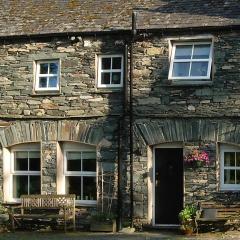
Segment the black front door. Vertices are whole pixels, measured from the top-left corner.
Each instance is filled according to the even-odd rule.
[[[183,206],[183,148],[156,148],[155,151],[155,224],[178,224],[178,214],[181,210]]]

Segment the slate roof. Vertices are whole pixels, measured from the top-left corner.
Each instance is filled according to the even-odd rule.
[[[0,36],[7,36],[57,33],[66,32],[64,33],[121,30],[127,30],[131,28],[131,13],[133,8],[138,8],[137,27],[141,29],[150,28],[177,28],[188,27],[217,26],[240,25],[240,0],[40,0],[0,0]]]

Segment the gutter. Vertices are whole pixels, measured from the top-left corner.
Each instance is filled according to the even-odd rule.
[[[115,35],[117,36],[126,34],[127,35],[131,34],[132,33],[132,29],[111,29],[113,30],[91,31],[86,31],[68,32],[64,32],[58,33],[60,32],[46,33],[25,34],[19,35],[0,35],[0,42],[6,40],[11,40],[15,41],[18,39],[24,40],[28,40],[30,39],[32,40],[42,38],[67,37],[78,36],[98,36]],[[240,24],[229,24],[231,25],[217,26],[194,26],[188,27],[164,28],[158,27],[160,28],[138,28],[138,32],[141,33],[175,33],[180,33],[183,31],[203,32],[210,31],[227,31],[240,30]]]

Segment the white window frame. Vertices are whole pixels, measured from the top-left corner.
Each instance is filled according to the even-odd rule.
[[[185,41],[187,42],[174,42],[172,46],[172,49],[170,61],[170,65],[168,79],[173,80],[210,80],[211,78],[212,61],[213,51],[213,45],[212,41],[195,41],[191,42]],[[190,63],[189,72],[188,76],[180,77],[172,76],[173,72],[173,66],[174,62],[188,62]],[[207,76],[190,76],[191,68],[193,62],[208,62],[208,69]],[[210,49],[209,58],[207,59],[192,59],[194,49],[194,45],[206,45],[204,44],[208,44],[210,45]],[[191,59],[175,59],[175,56],[176,46],[180,46],[183,45],[188,45],[192,46],[192,48]]]
[[[113,54],[111,55],[99,55],[98,58],[98,71],[97,86],[100,88],[118,88],[123,86],[123,82],[124,68],[123,63],[124,65],[123,59],[124,59],[122,54]],[[110,77],[112,72],[120,72],[121,74],[120,84],[102,84],[101,81],[101,73],[104,73],[102,72],[110,73]],[[121,69],[112,69],[112,64],[111,65],[111,69],[109,70],[103,70],[102,67],[102,58],[114,58],[116,57],[121,57]],[[111,81],[111,76],[110,78],[110,83]],[[112,63],[112,59],[111,62]]]
[[[35,73],[35,90],[38,91],[58,91],[60,88],[60,61],[59,59],[55,59],[53,60],[41,60],[35,61],[36,70]],[[58,65],[58,70],[57,74],[49,74],[51,73],[44,74],[40,74],[40,64],[44,64],[42,63],[46,63],[48,64],[53,63],[57,63]],[[57,77],[57,86],[55,87],[39,87],[39,78],[42,77],[46,77],[47,79],[47,86],[49,83],[49,77]],[[48,66],[48,70],[49,72],[49,68]]]
[[[220,148],[220,190],[230,190],[228,191],[240,190],[240,184],[224,184],[224,171],[225,169],[229,169],[240,170],[240,166],[238,167],[235,166],[235,167],[224,166],[224,153],[227,152],[232,152],[237,153],[235,152],[240,152],[240,147],[225,145],[221,145]]]
[[[85,177],[83,176],[90,177],[95,177],[96,179],[96,198],[98,198],[97,189],[97,158],[96,147],[85,144],[80,144],[72,142],[73,143],[64,143],[62,147],[63,147],[63,163],[61,163],[61,159],[60,158],[58,163],[61,167],[61,164],[63,164],[63,175],[58,176],[58,188],[57,190],[58,194],[65,194],[66,184],[66,177],[71,176],[78,176]],[[67,152],[82,152],[80,153],[88,152],[92,152],[96,154],[96,172],[88,171],[67,171]],[[86,206],[95,206],[97,203],[97,199],[95,200],[80,200],[76,199],[75,201],[77,205]],[[81,181],[81,196],[83,192],[83,181]]]
[[[18,145],[17,145],[9,149],[7,148],[3,148],[3,170],[4,174],[3,181],[3,187],[4,201],[9,202],[19,202],[21,198],[14,198],[13,195],[13,176],[15,175],[40,176],[40,180],[41,178],[41,171],[15,171],[14,168],[14,160],[15,152],[32,152],[39,151],[41,156],[40,144],[36,143],[26,143]],[[41,168],[41,158],[40,160],[40,170]],[[40,187],[40,192],[41,190],[41,185]]]

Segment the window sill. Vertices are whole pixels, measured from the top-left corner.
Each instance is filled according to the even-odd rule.
[[[211,86],[213,85],[213,81],[211,80],[169,80],[167,84],[165,85],[170,86]]]
[[[35,90],[30,96],[34,97],[35,96],[60,96],[61,94],[60,90],[47,90],[49,91],[43,90],[39,91]]]
[[[107,88],[99,88],[101,87],[97,88],[92,92],[97,93],[118,93],[123,91],[123,87],[115,88],[109,88],[111,87]]]

